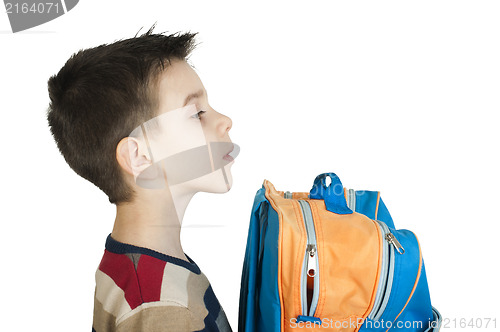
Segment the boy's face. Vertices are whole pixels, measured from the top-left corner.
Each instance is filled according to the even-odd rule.
[[[193,191],[218,192],[226,192],[232,187],[232,178],[230,169],[240,148],[231,142],[228,133],[232,125],[231,119],[217,112],[209,105],[206,91],[199,77],[187,62],[174,59],[164,72],[160,74],[158,88],[159,108],[157,117],[138,127],[131,135],[138,138],[147,150],[147,154],[153,166],[147,169],[134,172],[137,184],[145,188],[161,188],[165,186],[165,179],[169,187],[181,184]]]

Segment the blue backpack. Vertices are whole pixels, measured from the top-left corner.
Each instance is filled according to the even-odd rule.
[[[390,214],[378,192],[346,190],[335,173],[325,173],[316,177],[312,189],[308,192],[289,192],[277,191],[269,181],[265,179],[261,189],[257,191],[252,209],[241,282],[239,317],[239,332],[312,331],[322,327],[332,331],[440,331],[441,315],[431,304],[424,265],[418,240],[412,232],[407,230],[396,230]],[[328,186],[325,181],[328,177],[332,181]]]

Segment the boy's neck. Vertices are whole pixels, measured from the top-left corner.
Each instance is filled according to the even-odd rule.
[[[144,195],[136,195],[133,202],[117,205],[117,210],[115,222],[111,236],[117,241],[129,244],[154,250],[164,254],[182,259],[188,261],[182,249],[180,238],[181,225],[185,210],[194,193],[181,195],[175,195],[169,192],[168,195],[152,195],[149,192]]]

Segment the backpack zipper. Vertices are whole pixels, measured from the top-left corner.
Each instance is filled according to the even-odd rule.
[[[367,318],[378,322],[387,306],[391,291],[393,282],[394,273],[395,257],[396,251],[400,254],[404,254],[404,249],[385,223],[377,220],[376,221],[380,229],[384,240],[383,242],[382,267],[373,308]]]
[[[315,229],[310,204],[304,200],[298,200],[302,213],[307,235],[307,244],[305,250],[303,265],[303,270],[301,276],[301,290],[302,316],[314,316],[318,302],[319,296],[319,280],[318,257],[316,237]],[[313,290],[311,304],[309,308],[307,302],[307,278],[308,276],[314,279],[313,284]]]

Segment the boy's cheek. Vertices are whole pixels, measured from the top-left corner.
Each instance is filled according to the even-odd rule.
[[[143,127],[147,136],[153,138],[149,140],[150,150],[153,156],[154,160],[159,161],[169,157],[200,146],[206,145],[206,138],[201,123],[198,119],[194,119],[189,116],[192,111],[188,106],[183,108],[165,113],[155,118],[156,123],[151,123],[151,120],[145,123]]]

